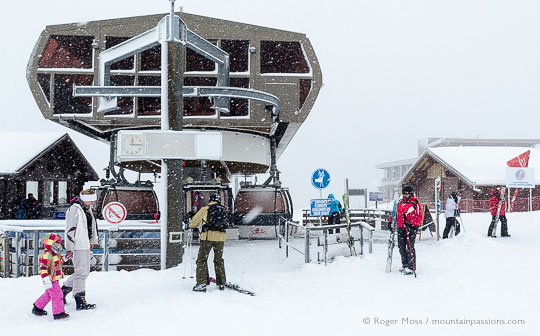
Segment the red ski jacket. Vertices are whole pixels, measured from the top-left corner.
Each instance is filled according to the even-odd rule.
[[[405,227],[405,222],[417,227],[420,226],[423,220],[423,216],[422,207],[418,200],[417,196],[411,196],[407,201],[402,198],[398,204],[397,209],[396,220],[397,226],[402,228]]]
[[[500,194],[493,194],[493,195],[490,200],[490,211],[492,216],[495,216],[497,211],[499,199]],[[506,204],[506,203],[503,197],[501,207],[499,214],[501,216],[505,216]]]

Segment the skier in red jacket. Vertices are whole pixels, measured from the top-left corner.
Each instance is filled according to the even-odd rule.
[[[492,192],[492,196],[490,200],[490,211],[492,216],[492,220],[489,227],[488,232],[488,237],[496,237],[495,233],[493,230],[497,224],[495,223],[499,201],[501,201],[501,207],[499,213],[499,219],[501,223],[501,237],[511,237],[508,233],[507,219],[505,215],[506,208],[506,204],[505,200],[504,195],[505,188],[501,188],[501,186],[497,186]]]
[[[404,186],[402,189],[402,197],[397,207],[396,222],[398,229],[398,245],[402,263],[402,267],[399,271],[406,275],[416,273],[416,255],[414,245],[417,232],[419,227],[422,222],[423,216],[422,207],[414,193],[414,189],[410,186]]]

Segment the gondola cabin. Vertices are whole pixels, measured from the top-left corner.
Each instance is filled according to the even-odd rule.
[[[107,185],[95,189],[98,196],[97,205],[97,214],[99,219],[104,219],[102,213],[105,206],[111,202],[117,202],[121,203],[125,206],[127,211],[126,220],[140,220],[157,221],[160,217],[159,204],[158,199],[153,187],[148,186],[123,186]]]
[[[235,210],[233,215],[235,226],[239,228],[240,238],[259,239],[273,239],[277,237],[277,226],[281,218],[288,220],[292,219],[293,211],[292,201],[288,188],[265,186],[243,186],[238,192],[235,203]]]
[[[221,203],[230,213],[233,208],[233,201],[232,190],[228,185],[207,183],[197,183],[195,184],[188,184],[184,185],[184,210],[187,217],[190,218],[202,207],[208,205],[210,197],[213,194],[219,193],[221,199]]]

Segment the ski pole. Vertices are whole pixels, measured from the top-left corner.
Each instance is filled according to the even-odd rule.
[[[416,279],[415,261],[412,251],[412,244],[411,246],[409,231],[407,227],[405,227],[407,235],[407,239],[409,247],[409,249],[411,260],[413,267],[413,272]]]
[[[186,254],[188,253],[184,252],[183,265],[184,263],[184,271],[182,279],[186,279],[187,259],[186,261]],[[190,244],[190,235],[191,231],[189,230],[188,230],[186,243],[184,246],[184,248],[188,248]],[[191,259],[189,262],[191,263]]]
[[[189,245],[190,264],[190,278],[193,278],[193,265],[192,250],[193,232],[194,231],[190,230]]]
[[[187,269],[186,263],[185,252],[184,255],[184,259],[183,257],[184,261],[183,259],[184,267],[183,275],[182,279],[186,279],[186,267]],[[184,245],[184,248],[188,247],[186,246],[188,245]]]

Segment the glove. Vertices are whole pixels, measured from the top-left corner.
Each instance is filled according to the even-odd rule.
[[[94,255],[92,251],[90,251],[90,265],[91,267],[95,267],[97,264],[97,259]]]
[[[460,217],[460,209],[455,209],[454,216],[456,217]]]
[[[45,276],[47,277],[43,277],[42,280],[44,286],[46,290],[51,289],[52,287],[52,283],[49,277],[50,276]]]

